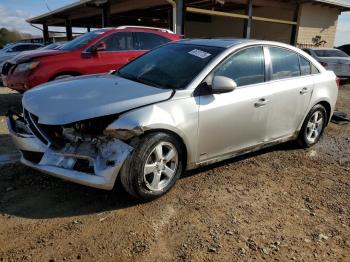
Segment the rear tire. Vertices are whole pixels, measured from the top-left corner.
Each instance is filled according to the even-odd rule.
[[[174,136],[164,133],[151,133],[141,138],[138,144],[132,153],[125,162],[120,172],[120,180],[125,190],[131,195],[143,200],[151,200],[159,197],[167,193],[174,185],[181,174],[183,169],[183,164],[181,142]]]
[[[327,112],[323,105],[317,104],[310,111],[305,119],[297,140],[299,144],[303,147],[310,147],[316,144],[322,136],[323,133],[327,123],[328,122],[327,113]]]

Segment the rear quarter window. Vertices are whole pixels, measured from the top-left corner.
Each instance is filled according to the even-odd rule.
[[[299,56],[300,66],[301,75],[303,76],[312,74],[311,64],[310,61],[301,56]]]

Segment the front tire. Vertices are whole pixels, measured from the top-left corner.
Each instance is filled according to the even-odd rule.
[[[318,142],[322,135],[326,126],[328,120],[327,117],[327,111],[322,105],[318,104],[311,109],[309,113],[305,119],[302,127],[299,134],[298,141],[301,146],[306,147],[310,147],[314,145]]]
[[[142,137],[135,149],[125,162],[120,172],[120,180],[125,190],[130,194],[138,198],[145,200],[151,200],[159,197],[167,193],[174,185],[176,181],[181,175],[183,168],[182,148],[179,139],[169,134],[163,133],[151,133]]]

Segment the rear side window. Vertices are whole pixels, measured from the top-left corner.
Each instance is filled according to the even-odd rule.
[[[336,49],[322,49],[318,50],[314,50],[314,51],[318,57],[350,57],[346,53],[340,50]]]
[[[303,76],[312,74],[311,73],[311,64],[308,60],[301,56],[299,56],[300,65],[300,69],[302,77]]]
[[[150,33],[140,32],[136,32],[135,34],[137,38],[137,49],[140,50],[150,50],[155,48],[163,44],[170,42],[170,40],[166,38],[156,34]]]
[[[122,51],[133,50],[133,38],[132,33],[128,32],[123,32],[119,33],[116,33],[109,36],[105,39],[101,40],[106,43],[106,51]]]
[[[275,80],[288,78],[300,76],[300,74],[299,59],[297,54],[284,48],[271,47],[269,48],[272,66],[272,80]]]
[[[241,86],[254,84],[264,82],[265,80],[265,63],[263,51],[262,47],[251,47],[238,52],[239,53],[234,54],[221,64],[215,72],[215,75],[228,77],[232,79],[236,82],[237,86]]]

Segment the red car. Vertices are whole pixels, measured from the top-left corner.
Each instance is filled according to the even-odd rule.
[[[40,84],[50,81],[78,75],[102,73],[117,69],[132,60],[150,50],[162,44],[182,38],[166,29],[143,27],[124,26],[124,27],[100,29],[89,32],[65,44],[58,50],[41,50],[22,53],[5,63],[2,70],[2,78],[4,85],[21,93]]]

